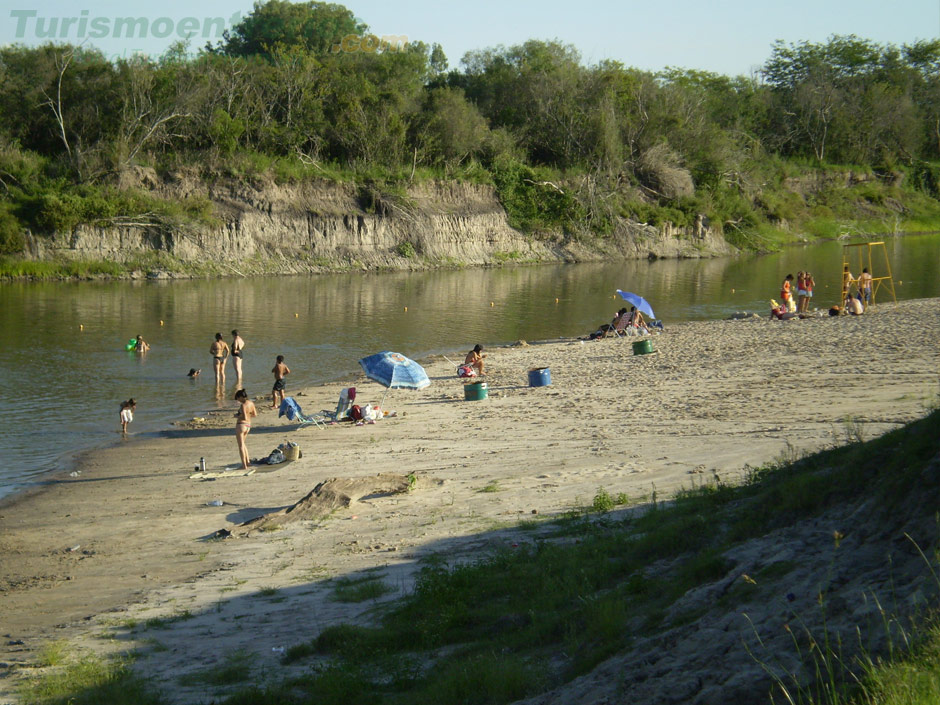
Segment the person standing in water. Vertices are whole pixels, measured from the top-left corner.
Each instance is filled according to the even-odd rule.
[[[131,397],[129,400],[121,403],[120,418],[122,430],[122,435],[127,436],[127,427],[129,423],[133,421],[133,412],[136,408],[136,401]]]
[[[210,353],[213,357],[213,361],[216,385],[221,388],[225,383],[225,361],[230,351],[229,347],[222,338],[222,333],[216,333],[214,341],[210,347]]]
[[[257,415],[257,411],[255,405],[249,398],[245,389],[239,389],[235,395],[235,400],[240,403],[240,409],[235,413],[236,420],[236,440],[239,451],[243,469],[248,469],[250,464],[249,454],[247,450],[246,439],[251,427],[251,418]]]
[[[242,373],[243,351],[245,343],[236,329],[232,329],[232,334],[233,338],[231,346],[231,356],[233,361],[233,365],[237,378],[237,382],[242,379]]]

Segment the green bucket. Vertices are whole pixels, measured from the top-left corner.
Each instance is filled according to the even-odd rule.
[[[488,394],[486,382],[478,382],[476,383],[466,384],[464,387],[465,400],[470,401],[481,400],[486,399]]]
[[[632,344],[633,348],[633,355],[642,355],[652,353],[653,351],[652,341],[648,338],[643,340],[637,341]]]

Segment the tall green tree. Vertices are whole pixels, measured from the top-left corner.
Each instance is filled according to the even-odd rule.
[[[278,48],[287,49],[297,48],[316,54],[326,54],[347,35],[359,35],[367,31],[367,26],[356,19],[350,10],[340,4],[312,1],[297,3],[286,0],[267,0],[267,2],[256,1],[252,12],[233,28],[219,48],[224,53],[231,56],[270,55]]]

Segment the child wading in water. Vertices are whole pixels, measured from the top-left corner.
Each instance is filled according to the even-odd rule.
[[[127,434],[127,427],[129,423],[133,421],[133,412],[136,408],[136,401],[132,398],[121,403],[120,418],[122,430],[122,434],[126,436]]]

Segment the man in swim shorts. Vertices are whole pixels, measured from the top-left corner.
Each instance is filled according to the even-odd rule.
[[[213,364],[215,372],[215,378],[217,387],[222,387],[225,383],[225,361],[230,351],[229,346],[223,341],[221,333],[216,333],[214,341],[210,347],[210,353],[213,357]]]
[[[284,355],[278,355],[276,359],[276,365],[271,369],[275,377],[275,381],[272,391],[272,408],[278,408],[284,398],[285,384],[285,379],[286,375],[290,374],[290,370],[284,362]]]
[[[862,272],[858,279],[858,289],[863,298],[863,306],[866,311],[871,302],[872,288],[872,277],[866,266]]]

